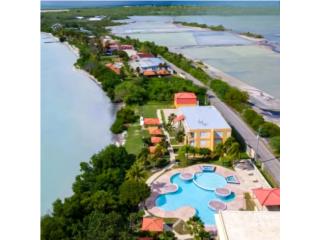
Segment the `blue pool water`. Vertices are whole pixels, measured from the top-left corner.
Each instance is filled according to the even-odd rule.
[[[208,208],[208,201],[215,199],[225,202],[229,202],[235,199],[234,193],[226,198],[222,198],[215,195],[214,191],[205,190],[199,187],[192,181],[184,181],[179,178],[179,174],[175,174],[171,179],[171,182],[176,184],[179,186],[179,190],[177,192],[168,194],[160,195],[156,200],[156,206],[164,210],[170,211],[175,210],[181,207],[186,206],[190,206],[196,209],[197,213],[197,216],[199,216],[205,225],[214,225],[215,223],[214,215],[216,212]],[[223,177],[215,173],[211,172],[202,173],[197,176],[197,183],[201,182],[202,184],[207,183],[208,186],[213,188],[220,187],[224,187],[227,183]]]
[[[210,190],[215,190],[216,188],[225,186],[227,183],[226,179],[220,175],[216,174],[214,174],[211,172],[204,172],[200,173],[197,173],[195,176],[195,181],[198,186],[205,189]]]

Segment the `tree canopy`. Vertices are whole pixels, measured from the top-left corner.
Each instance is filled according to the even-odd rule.
[[[91,157],[91,161],[80,163],[80,169],[81,173],[77,176],[73,186],[73,194],[62,201],[59,199],[54,202],[52,214],[43,216],[41,220],[41,239],[51,240],[62,239],[105,239],[107,240],[112,239],[116,240],[121,239],[133,239],[135,233],[130,226],[136,225],[132,219],[133,214],[138,213],[138,204],[149,196],[150,192],[149,188],[145,183],[132,180],[125,181],[125,177],[135,160],[135,156],[127,153],[124,147],[118,147],[111,145]],[[134,218],[136,222],[141,220],[141,218]]]

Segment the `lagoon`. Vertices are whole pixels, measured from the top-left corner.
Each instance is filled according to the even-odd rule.
[[[79,164],[83,161],[88,161],[93,154],[98,152],[107,145],[113,142],[113,136],[109,129],[114,120],[115,116],[116,108],[98,85],[82,72],[75,69],[73,65],[77,57],[66,45],[58,42],[46,34],[41,34],[41,215],[49,213],[53,202],[58,198],[62,199],[72,194],[72,184],[79,173]]]

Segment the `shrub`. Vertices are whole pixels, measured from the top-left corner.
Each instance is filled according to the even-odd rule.
[[[122,119],[116,119],[114,123],[113,124],[110,129],[113,132],[111,133],[118,134],[119,134],[126,130],[126,128]]]
[[[270,122],[266,122],[262,124],[260,130],[260,135],[263,137],[272,137],[279,136],[280,134],[280,130],[279,126],[278,126],[275,124]]]
[[[265,123],[265,122],[262,116],[261,116],[253,110],[251,109],[245,109],[242,114],[244,119],[253,129],[257,131],[262,124]]]
[[[272,148],[276,154],[280,154],[280,136],[275,136],[277,137],[272,137],[270,140],[270,144]]]

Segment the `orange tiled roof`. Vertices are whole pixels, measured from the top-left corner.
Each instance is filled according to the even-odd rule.
[[[159,125],[160,123],[159,119],[157,118],[144,118],[144,125]]]
[[[156,146],[150,146],[149,149],[149,153],[154,154],[156,150]]]
[[[137,56],[141,58],[150,58],[154,57],[154,55],[150,53],[146,53],[140,52],[136,54],[138,55]]]
[[[197,97],[194,93],[190,92],[179,92],[181,93],[176,93],[174,96],[175,102],[178,104],[197,104]]]
[[[151,137],[151,143],[156,144],[161,142],[162,140],[162,138],[160,137]]]
[[[117,67],[111,63],[107,63],[105,66],[114,72],[119,75],[120,73],[120,68]]]
[[[266,206],[280,206],[280,189],[278,188],[269,188],[271,189],[263,188],[258,188],[252,190],[254,194],[257,198],[261,205]]]
[[[141,230],[144,231],[158,232],[162,232],[164,228],[164,223],[163,219],[159,218],[143,218]]]
[[[197,98],[195,94],[192,92],[180,92],[175,94],[175,98]]]
[[[145,70],[143,73],[144,76],[153,76],[157,75],[156,72],[155,72],[152,70]]]
[[[162,135],[162,130],[156,127],[149,127],[148,130],[149,134],[152,135]]]
[[[161,75],[170,75],[170,74],[167,70],[163,69],[160,70],[156,72],[158,73],[156,74]]]

